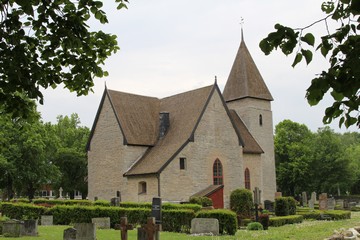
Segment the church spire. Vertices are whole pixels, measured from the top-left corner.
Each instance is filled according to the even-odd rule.
[[[274,100],[273,99],[261,75],[248,50],[245,43],[244,38],[243,29],[241,26],[241,42],[231,70],[226,84],[223,93],[223,95],[226,102],[249,97],[271,101]]]

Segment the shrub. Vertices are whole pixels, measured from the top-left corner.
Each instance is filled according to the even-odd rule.
[[[296,200],[292,197],[286,197],[287,201],[288,201],[289,215],[295,215],[296,213]]]
[[[195,212],[191,210],[163,210],[162,213],[162,227],[164,231],[175,232],[182,232],[189,233],[191,228],[191,220],[196,217],[195,216]]]
[[[181,204],[167,203],[163,203],[162,205],[162,209],[165,210],[186,210],[186,209],[195,211],[196,212],[202,209],[201,205],[195,204]],[[125,208],[144,208],[151,209],[152,205],[151,203],[143,203],[125,202],[121,202],[120,205],[120,207]]]
[[[252,222],[247,225],[247,230],[263,230],[263,225],[261,223],[257,222]]]
[[[38,199],[34,199],[33,202],[35,204],[42,204],[59,205],[77,205],[90,206],[94,203],[88,200],[71,200],[53,199],[48,199],[40,198]]]
[[[279,197],[275,199],[275,215],[278,216],[288,216],[289,214],[289,203],[287,197]]]
[[[267,214],[261,214],[259,217],[259,221],[262,225],[264,230],[267,230],[269,225],[269,215]]]
[[[103,200],[96,200],[98,201],[94,201],[93,204],[95,206],[99,206],[110,207],[111,205],[109,201]]]
[[[212,199],[211,199],[207,197],[191,197],[189,201],[190,203],[195,204],[201,205],[202,207],[206,207],[213,206],[213,204]]]
[[[46,212],[46,208],[44,207],[33,205],[34,204],[19,203],[13,204],[15,203],[2,203],[0,206],[0,212],[12,219],[16,219],[20,220],[27,219],[39,219],[41,215],[42,215]]]
[[[269,219],[269,226],[277,227],[282,226],[288,224],[301,223],[303,220],[303,216],[299,215],[291,215],[289,216],[273,217]]]
[[[243,219],[244,218],[250,218],[252,215],[253,202],[252,198],[252,194],[250,190],[244,189],[237,189],[233,191],[232,190],[230,197],[230,206],[231,210],[232,210]]]
[[[216,210],[205,210],[199,211],[196,215],[197,218],[214,218],[218,219],[219,223],[219,233],[222,234],[235,235],[235,234],[237,230],[237,218],[235,213],[229,210],[223,210],[218,209]]]
[[[318,210],[311,210],[313,211],[303,212],[299,212],[296,214],[301,215],[305,218],[303,219],[327,220],[322,216],[326,215],[333,220],[337,220],[350,219],[351,215],[351,211],[335,210],[322,211]]]

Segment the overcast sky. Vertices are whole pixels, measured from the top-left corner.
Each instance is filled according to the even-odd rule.
[[[116,11],[115,1],[106,0],[104,8],[108,15],[109,24],[102,25],[92,21],[90,25],[92,30],[100,30],[117,35],[121,50],[107,59],[105,69],[110,73],[109,77],[95,80],[94,93],[87,96],[78,97],[59,86],[56,90],[49,89],[44,92],[44,105],[38,107],[44,121],[55,123],[58,115],[78,114],[83,125],[91,128],[106,84],[109,89],[161,98],[178,93],[213,84],[216,74],[221,91],[226,82],[240,43],[240,22],[243,17],[244,40],[274,99],[272,106],[274,125],[286,119],[305,124],[313,131],[323,126],[322,119],[325,108],[331,104],[331,98],[327,97],[322,103],[314,107],[310,107],[305,98],[305,92],[311,81],[322,70],[329,67],[319,52],[309,66],[301,62],[295,69],[291,67],[294,56],[286,57],[279,52],[275,52],[266,57],[258,46],[260,41],[272,31],[276,22],[293,27],[303,27],[323,17],[320,6],[323,0],[304,0],[300,1],[278,0],[228,0],[224,1],[206,0],[184,0],[180,1],[168,0],[131,0],[127,10]],[[339,129],[337,121],[329,126],[337,132],[358,131],[355,127],[348,129]],[[324,34],[326,25],[321,24],[311,29],[318,34]]]

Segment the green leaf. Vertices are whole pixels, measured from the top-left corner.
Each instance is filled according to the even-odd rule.
[[[332,97],[337,101],[341,101],[344,97],[345,96],[341,93],[339,93],[334,90],[331,92]]]
[[[302,59],[303,55],[301,53],[297,53],[293,63],[292,66],[293,67],[295,67]]]
[[[341,117],[339,121],[339,127],[340,129],[343,123],[344,123],[345,119],[344,117]]]
[[[312,60],[313,55],[311,51],[310,50],[306,50],[302,49],[301,51],[303,55],[305,58],[307,64],[309,64]]]
[[[266,38],[262,40],[259,44],[259,46],[261,49],[265,54],[265,55],[269,55],[273,49],[273,47]]]
[[[312,46],[314,46],[315,41],[315,37],[312,35],[314,34],[308,33],[303,37],[301,37],[301,39],[302,41],[307,43],[308,44]]]

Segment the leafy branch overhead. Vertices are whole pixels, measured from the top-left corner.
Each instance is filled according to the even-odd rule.
[[[103,5],[102,1],[88,0],[78,0],[74,1],[64,0],[2,0],[0,4],[0,34],[1,38],[0,47],[0,102],[5,112],[11,113],[16,117],[24,117],[30,112],[27,98],[36,99],[43,104],[43,96],[39,88],[55,87],[62,83],[68,89],[75,92],[79,95],[85,95],[92,90],[94,78],[109,75],[101,67],[104,63],[105,59],[118,50],[116,36],[99,31],[90,31],[87,22],[93,17],[103,24],[108,22],[105,12],[101,10]],[[127,0],[115,0],[119,9],[126,8]]]
[[[326,108],[323,121],[326,125],[338,117],[340,128],[343,124],[347,127],[354,125],[360,126],[360,113],[359,111],[360,101],[360,37],[358,34],[360,30],[360,0],[330,0],[322,3],[321,9],[327,16],[303,28],[292,28],[276,24],[275,27],[276,31],[271,33],[261,41],[259,45],[262,51],[267,55],[271,53],[274,49],[280,48],[285,55],[294,53],[295,57],[292,66],[294,67],[303,60],[308,64],[312,61],[314,51],[319,50],[323,56],[328,59],[330,66],[327,70],[323,70],[316,78],[312,79],[311,84],[306,93],[306,97],[310,105],[316,105],[322,100],[325,94],[329,91],[333,99],[333,105]],[[308,32],[312,26],[321,22],[325,23],[327,34],[316,38],[313,33]],[[335,22],[340,25],[337,29],[332,32],[328,29],[330,21]],[[316,45],[316,40],[320,42]]]

